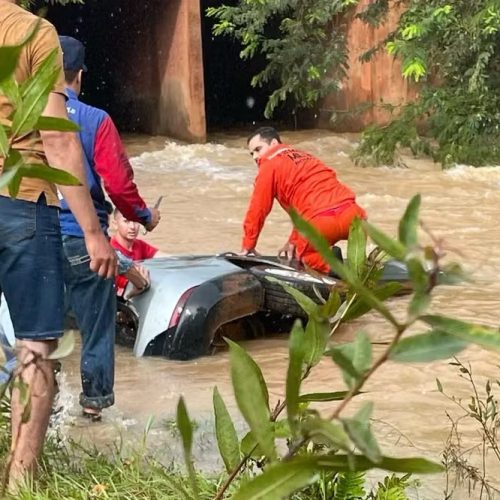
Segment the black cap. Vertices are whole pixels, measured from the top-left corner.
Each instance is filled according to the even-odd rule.
[[[64,71],[77,71],[79,70],[88,71],[84,61],[85,59],[85,47],[80,41],[74,38],[66,36],[60,36],[59,38],[63,53],[64,67]]]

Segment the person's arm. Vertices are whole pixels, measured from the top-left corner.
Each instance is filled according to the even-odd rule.
[[[275,194],[274,183],[274,170],[270,164],[261,166],[257,175],[253,192],[246,215],[243,225],[244,231],[244,236],[242,244],[242,249],[243,253],[249,253],[255,250],[259,236],[268,215],[272,208]]]
[[[133,285],[131,289],[127,291],[124,298],[128,300],[129,299],[137,295],[139,295],[145,292],[149,289],[151,285],[151,281],[149,271],[145,267],[138,264],[134,263],[133,267],[129,269],[126,275],[132,285]]]
[[[149,209],[139,193],[135,183],[133,171],[117,130],[110,116],[105,117],[98,129],[94,148],[94,168],[102,180],[106,191],[114,204],[126,219],[143,224],[148,231],[153,230],[159,222],[160,214],[158,209]]]
[[[111,278],[116,274],[117,261],[115,252],[109,244],[100,226],[86,183],[81,145],[76,133],[52,131],[40,131],[43,143],[45,154],[50,165],[67,171],[81,181],[81,186],[57,186],[76,218],[84,233],[86,246],[91,259],[90,268],[101,276]],[[65,97],[61,94],[53,92],[49,96],[48,102],[43,114],[50,117],[67,118],[65,102]]]

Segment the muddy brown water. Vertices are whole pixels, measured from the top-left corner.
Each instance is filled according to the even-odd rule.
[[[493,167],[477,169],[462,165],[445,171],[428,159],[408,159],[408,168],[361,168],[353,165],[349,157],[357,138],[317,131],[284,133],[285,140],[318,156],[337,171],[339,178],[355,190],[371,221],[390,233],[396,234],[398,221],[409,199],[416,193],[422,193],[422,218],[429,231],[445,240],[450,250],[450,258],[461,261],[472,274],[474,283],[436,289],[432,311],[496,326],[500,323],[499,301],[500,287],[500,248],[497,224],[500,210],[500,169]],[[161,225],[145,239],[170,254],[195,253],[215,253],[240,249],[241,225],[257,168],[244,148],[245,135],[219,135],[207,145],[185,145],[157,137],[128,137],[127,143],[141,191],[150,204],[163,194]],[[212,389],[216,384],[233,414],[238,415],[231,388],[227,352],[183,363],[159,358],[134,358],[128,349],[116,347],[116,406],[104,412],[103,423],[90,425],[78,416],[78,351],[63,363],[61,400],[64,407],[60,423],[61,433],[105,446],[119,439],[131,446],[139,442],[145,426],[150,425],[148,442],[157,455],[166,461],[179,459],[179,445],[173,420],[178,397],[184,396],[191,416],[197,423],[196,455],[198,464],[207,469],[215,469],[218,463],[211,416]],[[352,403],[351,413],[365,400],[375,401],[374,423],[385,453],[400,456],[421,455],[439,461],[450,430],[449,415],[456,417],[462,413],[435,388],[438,377],[447,393],[467,398],[471,390],[447,361],[424,364],[385,364],[367,385],[367,392]],[[261,366],[269,386],[272,403],[283,397],[287,362],[287,337],[283,335],[245,343],[246,347]],[[486,378],[500,379],[500,354],[471,346],[459,356],[462,362],[471,363],[478,385],[483,388]],[[360,328],[368,333],[377,352],[393,333],[377,314],[370,314],[349,325],[344,326],[335,334],[338,341],[349,341]],[[258,244],[259,251],[274,253],[284,242],[291,227],[286,215],[277,205],[269,217]],[[340,374],[327,359],[319,365],[305,385],[305,391],[343,390]],[[414,495],[420,498],[443,498],[446,476],[423,477],[423,485]],[[462,429],[466,448],[480,443],[474,424],[463,422]],[[500,478],[500,464],[487,456],[490,477]],[[407,304],[406,299],[397,297],[390,306],[402,315]],[[464,488],[453,498],[474,498],[479,495]],[[481,454],[476,449],[469,454],[479,467]],[[238,429],[243,432],[244,425],[238,416]]]

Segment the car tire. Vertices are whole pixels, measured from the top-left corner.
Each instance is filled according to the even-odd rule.
[[[118,301],[117,306],[117,312],[115,326],[115,343],[124,347],[133,348],[135,344],[138,328],[138,315],[129,307],[124,302]]]
[[[262,285],[264,290],[264,309],[284,315],[307,319],[307,315],[292,295],[290,295],[280,283],[267,279],[270,278],[275,278],[291,286],[295,289],[303,293],[317,303],[321,303],[318,294],[326,301],[332,288],[337,282],[332,278],[325,278],[324,281],[314,277],[305,272],[289,270],[264,266],[256,266],[249,270],[258,278]]]

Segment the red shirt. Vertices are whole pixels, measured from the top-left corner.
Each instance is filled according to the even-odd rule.
[[[112,237],[110,242],[112,247],[119,251],[127,257],[135,261],[153,258],[156,253],[159,250],[155,247],[142,240],[135,239],[130,250],[124,247],[117,241],[115,237]],[[122,295],[129,280],[123,275],[117,275],[115,281],[118,295]]]
[[[110,242],[112,247],[119,251],[124,255],[129,258],[135,261],[153,258],[158,251],[158,249],[144,241],[138,239],[134,240],[130,249],[125,248],[118,242],[113,235]]]
[[[285,144],[277,144],[269,149],[263,157],[258,160],[258,173],[255,180],[254,189],[244,222],[244,235],[242,248],[247,250],[254,249],[266,218],[272,208],[275,197],[287,213],[293,207],[302,217],[308,220],[324,212],[337,207],[348,201],[354,201],[355,195],[353,191],[338,180],[335,171],[310,154],[295,149]]]

